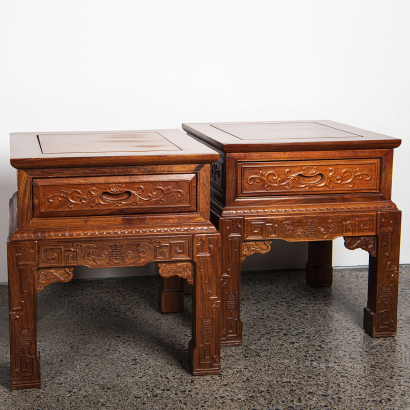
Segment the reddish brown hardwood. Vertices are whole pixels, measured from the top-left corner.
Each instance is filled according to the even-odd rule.
[[[11,164],[18,169],[18,194],[11,199],[10,230],[8,245],[10,321],[11,381],[13,389],[40,387],[40,363],[37,349],[36,296],[44,287],[56,282],[65,283],[71,280],[73,267],[81,265],[93,268],[129,266],[139,266],[156,261],[163,278],[160,303],[162,311],[181,311],[183,307],[183,279],[193,284],[192,339],[189,343],[189,361],[193,375],[216,374],[220,373],[220,235],[210,221],[210,163],[218,160],[218,154],[177,130],[97,133],[28,133],[11,135]]]
[[[188,349],[190,366],[194,375],[213,374],[218,374],[220,370],[220,334],[221,326],[220,303],[220,279],[220,261],[220,234],[216,235],[194,235],[193,240],[193,251],[196,270],[192,303],[192,328],[193,330],[192,339],[189,343]]]
[[[73,269],[75,268],[69,267],[64,268],[57,268],[41,269],[37,269],[36,280],[36,293],[40,293],[45,287],[55,282],[66,283],[72,280],[73,276]]]
[[[159,308],[162,313],[179,313],[184,311],[184,291],[183,278],[176,276],[170,277],[161,277],[161,283],[159,289]]]
[[[9,275],[8,279],[9,293],[9,307],[10,315],[9,319],[10,327],[10,345],[11,357],[10,364],[12,388],[23,388],[40,387],[41,383],[40,378],[40,363],[39,354],[37,350],[37,329],[36,294],[37,246],[37,241],[17,241],[8,243],[8,259]]]
[[[367,333],[375,337],[391,336],[396,335],[397,329],[397,313],[399,270],[400,226],[401,228],[401,211],[393,212],[379,212],[377,215],[377,241],[376,256],[370,256],[369,267],[369,275],[368,304],[364,311],[364,327]]]
[[[249,254],[268,252],[273,239],[309,242],[309,255],[306,270],[306,281],[313,286],[332,286],[332,238],[345,237],[346,247],[350,249],[362,248],[370,253],[368,305],[364,314],[364,329],[372,336],[392,336],[396,334],[397,318],[397,294],[400,230],[400,212],[391,200],[393,149],[400,145],[401,140],[331,121],[295,121],[291,122],[183,124],[183,129],[191,136],[218,151],[221,157],[211,165],[211,220],[220,228],[222,243],[222,331],[221,344],[226,345],[237,345],[242,343],[242,323],[240,319],[240,264]]]
[[[310,241],[308,247],[308,261],[306,265],[306,280],[312,287],[323,287],[332,286],[333,277],[332,256],[332,241]]]
[[[101,177],[33,179],[33,189],[34,217],[53,217],[66,216],[132,214],[139,213],[188,212],[196,211],[196,174],[175,175],[141,176],[128,176],[120,177],[116,175]]]
[[[17,133],[11,134],[11,166],[20,169],[71,168],[77,167],[81,168],[123,166],[173,164],[200,164],[212,162],[215,158],[215,153],[210,150],[205,151],[196,141],[188,138],[178,130],[158,130],[154,131],[118,131],[96,132],[36,133]],[[148,141],[153,138],[152,143]]]
[[[239,164],[239,171],[241,184],[238,188],[238,196],[271,195],[291,195],[295,193],[306,193],[313,194],[317,193],[356,192],[378,192],[380,169],[380,160],[367,160],[296,161],[281,161],[266,163]]]

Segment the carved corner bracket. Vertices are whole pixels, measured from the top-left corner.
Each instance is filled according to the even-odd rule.
[[[193,274],[193,266],[192,262],[170,262],[166,263],[158,263],[159,270],[159,274],[163,277],[167,278],[176,275],[188,281],[188,283],[192,284],[194,283]]]
[[[66,283],[72,280],[73,276],[73,267],[68,267],[64,268],[56,268],[38,269],[36,277],[36,294],[40,293],[45,287],[55,282]]]
[[[241,262],[242,262],[249,256],[255,253],[264,254],[268,253],[271,249],[271,245],[272,241],[270,240],[263,240],[259,241],[250,241],[242,242],[241,257]]]
[[[377,250],[376,243],[377,237],[375,236],[361,236],[357,237],[344,237],[344,244],[346,248],[352,250],[360,248],[368,252],[371,256],[376,257],[377,255]]]

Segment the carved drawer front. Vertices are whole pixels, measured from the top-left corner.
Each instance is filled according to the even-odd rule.
[[[380,178],[380,159],[362,159],[360,160],[315,160],[305,161],[251,162],[238,164],[240,176],[238,190],[239,196],[253,196],[295,194],[295,193],[316,194],[368,192],[379,192]]]
[[[98,177],[68,178],[33,179],[34,217],[84,216],[145,213],[187,212],[196,210],[196,174],[176,174],[174,175],[150,175],[128,176]]]

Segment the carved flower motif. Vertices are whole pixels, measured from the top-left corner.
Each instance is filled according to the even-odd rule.
[[[315,175],[317,172],[317,168],[312,166],[305,166],[307,167],[303,167],[303,174],[306,175]]]
[[[122,184],[114,184],[109,187],[109,191],[112,193],[120,193],[124,192],[124,185]]]

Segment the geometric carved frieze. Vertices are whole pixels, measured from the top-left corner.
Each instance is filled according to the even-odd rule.
[[[160,238],[131,239],[115,241],[95,241],[59,242],[55,241],[48,243],[41,243],[39,246],[39,267],[72,266],[87,266],[92,268],[101,267],[130,266],[141,266],[153,261],[157,262],[179,260],[190,260],[192,255],[191,246],[191,237],[158,237]]]
[[[159,274],[163,277],[167,278],[175,275],[187,280],[189,284],[194,284],[193,273],[193,266],[192,262],[188,261],[189,262],[176,262],[158,263],[159,270]]]
[[[70,281],[73,277],[73,267],[67,267],[63,268],[58,268],[38,269],[36,277],[36,294],[40,293],[44,288],[44,287],[49,285],[55,282],[66,283]]]
[[[244,239],[248,240],[253,239],[283,239],[289,241],[328,240],[343,236],[349,236],[374,235],[376,232],[376,218],[375,214],[336,214],[335,216],[321,215],[315,215],[308,217],[306,215],[277,218],[269,218],[251,219],[245,218],[245,235]]]
[[[242,262],[249,256],[255,253],[264,254],[268,253],[271,249],[270,243],[271,245],[272,241],[270,240],[266,241],[262,240],[263,241],[246,241],[242,242],[241,262]]]
[[[359,237],[344,237],[344,244],[346,248],[352,250],[360,248],[368,252],[371,256],[376,257],[377,253],[377,246],[376,248],[377,240],[377,236],[361,236]]]

